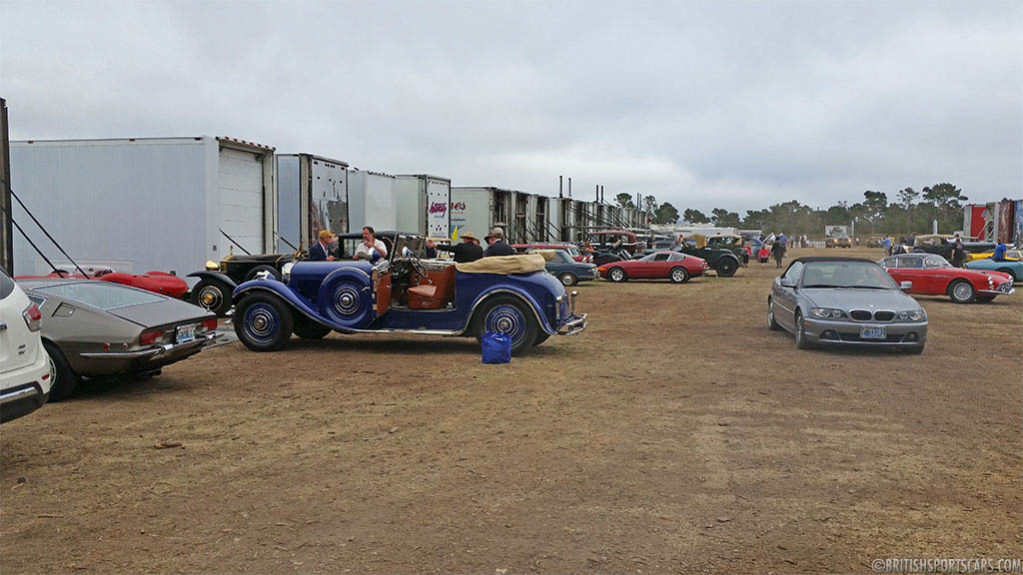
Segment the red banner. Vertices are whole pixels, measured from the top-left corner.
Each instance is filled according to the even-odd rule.
[[[975,241],[987,241],[986,234],[986,216],[987,206],[970,206],[970,226],[967,234]]]

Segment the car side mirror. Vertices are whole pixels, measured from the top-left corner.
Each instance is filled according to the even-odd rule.
[[[789,288],[793,288],[793,290],[796,286],[795,282],[788,278],[782,278],[780,279],[780,283],[781,287]]]
[[[900,289],[903,291],[908,291],[908,290],[912,289],[913,283],[910,281],[903,281],[901,282],[900,283]]]

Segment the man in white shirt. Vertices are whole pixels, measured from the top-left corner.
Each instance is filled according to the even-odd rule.
[[[375,233],[372,227],[367,226],[362,229],[363,242],[358,245],[354,253],[354,260],[364,259],[374,263],[387,258],[387,250],[385,245],[382,241],[375,239]]]

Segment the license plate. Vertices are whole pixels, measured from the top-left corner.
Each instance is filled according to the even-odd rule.
[[[181,343],[191,341],[195,339],[195,335],[196,325],[190,325],[186,326],[181,326],[176,329],[175,340],[177,343]]]
[[[886,339],[885,327],[861,327],[860,339],[869,340],[882,340]]]

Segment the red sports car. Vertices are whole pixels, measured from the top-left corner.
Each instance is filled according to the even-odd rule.
[[[601,276],[614,282],[621,282],[631,279],[669,279],[674,283],[685,283],[692,277],[700,276],[709,269],[707,262],[701,258],[672,251],[658,251],[639,259],[611,262],[598,267],[598,271]]]
[[[928,295],[948,295],[952,301],[958,303],[989,302],[999,295],[1008,295],[1014,293],[1012,276],[1001,272],[973,270],[954,267],[941,255],[917,252],[907,253],[885,258],[879,262],[897,282],[911,282],[911,286],[906,291],[911,294]]]
[[[50,278],[61,278],[92,279],[116,283],[165,295],[173,298],[182,299],[188,288],[187,283],[182,279],[174,275],[157,271],[151,271],[141,274],[118,273],[108,266],[83,266],[84,274],[76,268],[66,268],[55,271],[45,276],[19,276],[14,279],[26,279],[43,277]]]

